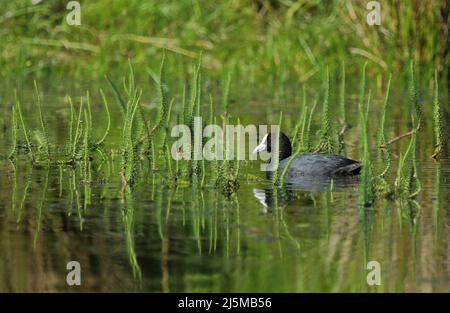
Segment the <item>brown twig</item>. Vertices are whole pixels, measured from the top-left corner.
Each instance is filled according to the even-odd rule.
[[[346,131],[348,127],[347,124],[344,124],[339,132],[339,134],[338,134],[341,139],[342,137]]]
[[[384,148],[388,145],[390,145],[406,137],[411,136],[416,133],[419,130],[420,126],[420,122],[416,128],[405,133],[399,135],[390,140],[385,144],[379,146],[380,148]]]
[[[319,152],[324,148],[325,144],[323,141],[314,152],[314,153],[318,153]]]
[[[438,160],[438,158],[442,151],[441,147],[438,147],[431,156],[431,158],[435,159],[433,160]]]
[[[147,134],[146,134],[139,140],[139,144],[141,144],[150,137],[151,137],[151,136],[155,131],[157,127],[156,125],[155,127],[154,127],[149,130],[147,130]]]
[[[122,183],[121,194],[123,195],[125,191],[127,184],[127,180],[122,170],[120,174],[121,175]]]

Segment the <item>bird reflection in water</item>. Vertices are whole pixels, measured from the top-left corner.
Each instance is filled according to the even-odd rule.
[[[323,176],[310,176],[306,175],[301,177],[297,177],[293,180],[286,179],[285,184],[281,190],[276,190],[273,188],[254,188],[253,191],[254,197],[262,204],[264,213],[269,211],[278,206],[282,206],[288,204],[298,198],[298,193],[311,193],[336,192],[343,191],[349,188],[355,187],[359,181],[359,177],[357,176],[334,177],[334,178]]]

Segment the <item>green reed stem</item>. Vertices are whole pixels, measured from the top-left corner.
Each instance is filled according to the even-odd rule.
[[[89,113],[87,109],[85,109],[84,112],[84,117],[85,125],[84,129],[83,146],[83,153],[84,173],[84,179],[86,184],[89,176],[89,164],[90,166],[89,159],[89,139],[91,128],[90,130],[89,123]]]
[[[225,116],[228,115],[229,111],[229,97],[231,81],[231,72],[228,72],[225,84],[223,97],[222,102],[224,114]]]
[[[283,112],[282,114],[282,110],[280,113],[279,122],[278,124],[279,130],[277,134],[278,137],[276,141],[275,149],[273,152],[271,158],[273,159],[270,161],[274,162],[274,165],[272,179],[272,185],[276,185],[278,182],[278,177],[279,175],[278,170],[279,162],[280,162],[279,158],[281,135],[281,131]]]
[[[308,149],[308,143],[307,141],[310,135],[305,133],[310,130],[308,129],[307,128],[307,120],[308,110],[307,101],[306,88],[304,84],[303,89],[303,106],[304,110],[302,112],[302,122],[301,131],[301,147],[304,151]]]
[[[82,114],[84,109],[83,106],[83,98],[80,98],[80,105],[78,115],[76,128],[75,133],[73,140],[72,147],[72,157],[73,159],[76,157],[78,142],[80,138],[81,134],[81,130],[82,126],[81,127],[82,119]]]
[[[45,124],[42,112],[42,108],[41,99],[36,80],[34,80],[34,86],[37,99],[38,110],[39,112],[40,126],[41,124],[42,133],[44,141],[44,148],[48,159],[50,157],[49,142],[48,135]]]
[[[87,110],[87,114],[88,120],[87,127],[90,129],[92,129],[92,113],[91,106],[90,95],[89,91],[86,91],[86,104],[85,109]]]
[[[240,159],[239,159],[241,148],[241,137],[239,133],[238,132],[236,139],[237,137],[236,144],[237,149],[236,152],[236,164],[234,176],[237,181],[239,173],[240,167]],[[241,125],[241,123],[239,118],[237,118],[237,126]]]
[[[441,105],[439,99],[439,92],[438,73],[435,69],[434,86],[434,90],[433,113],[433,120],[434,132],[435,150],[434,155],[438,155],[441,151],[443,147],[444,137],[443,133],[442,120]]]
[[[341,70],[340,91],[340,96],[339,101],[340,105],[341,122],[343,126],[347,125],[346,108],[345,104],[346,104],[345,92],[346,84],[346,75],[345,62],[343,59],[341,66]]]
[[[416,133],[414,133],[404,154],[400,153],[399,161],[396,180],[395,180],[394,184],[396,192],[396,193],[400,195],[406,193],[404,192],[409,192],[410,188],[409,187],[409,176],[407,172],[406,174],[405,167],[406,161],[414,144],[413,142],[416,135]]]
[[[409,193],[409,198],[413,198],[419,194],[422,188],[421,183],[418,176],[417,161],[417,133],[414,133],[412,139],[413,140],[412,147],[412,166],[410,182],[409,187],[410,188]],[[415,190],[411,189],[415,186]]]
[[[102,137],[102,138],[95,144],[99,146],[103,144],[105,140],[109,133],[111,124],[111,117],[109,109],[108,102],[104,93],[102,89],[100,89],[100,92],[107,116],[107,126],[104,134]]]
[[[186,119],[188,115],[188,111],[186,105],[186,84],[184,84],[183,87],[182,101],[180,117],[179,118],[179,124],[185,124],[187,120]]]
[[[385,95],[380,122],[378,134],[378,146],[382,148],[383,159],[386,163],[386,167],[384,169],[379,175],[382,179],[388,172],[390,168],[391,164],[390,149],[388,145],[386,145],[385,133],[385,129],[386,113],[389,107],[389,99],[391,82],[392,76],[392,72],[389,76],[387,85]]]
[[[293,136],[292,139],[292,143],[294,146],[298,145],[303,146],[304,144],[303,140],[304,136],[304,133],[303,133],[308,109],[306,105],[306,92],[305,85],[303,85],[302,90],[302,97],[303,101],[302,102],[302,111],[300,116],[294,128]],[[299,135],[300,129],[301,129],[300,139],[298,141],[297,138]]]
[[[316,96],[308,118],[308,122],[307,124],[306,131],[302,132],[305,134],[305,139],[304,139],[306,151],[308,151],[311,149],[312,145],[310,131],[311,133],[311,126],[313,117],[316,107],[318,103],[318,97]]]
[[[411,106],[411,110],[415,110],[417,118],[417,130],[421,127],[423,119],[423,111],[421,103],[419,100],[419,95],[417,85],[416,77],[415,64],[414,60],[410,60],[410,70],[409,91],[409,98]]]
[[[330,117],[329,96],[330,84],[329,69],[327,66],[326,73],[325,93],[324,97],[323,108],[321,128],[320,132],[321,134],[319,149],[331,153],[333,150],[331,118]]]
[[[72,152],[73,138],[74,120],[75,116],[73,103],[71,97],[67,95],[67,97],[70,107],[70,115],[69,134],[69,153],[71,153]]]
[[[107,76],[105,76],[105,77],[112,89],[117,102],[119,106],[122,117],[124,117],[126,108],[126,104],[121,95],[117,87],[111,79]]]
[[[366,205],[371,205],[373,200],[372,167],[370,157],[369,143],[368,122],[368,115],[370,107],[371,95],[371,91],[369,90],[367,98],[366,107],[364,107],[364,102],[365,98],[364,94],[360,94],[359,111],[359,123],[360,128],[362,164],[361,183],[360,187],[361,197],[361,204]],[[365,63],[363,67],[362,74],[362,80],[360,88],[361,93],[364,93],[366,88],[365,84],[366,80],[366,69],[367,63]]]
[[[10,151],[8,154],[8,158],[12,160],[17,152],[18,138],[18,123],[17,118],[16,107],[14,106],[12,107],[11,126],[12,146]]]
[[[165,71],[164,67],[165,63],[165,54],[164,52],[162,59],[160,67],[159,87],[158,89],[160,102],[159,103],[158,122],[157,120],[156,128],[162,127],[166,127],[167,125],[168,107],[169,105],[167,91],[167,87],[165,79]]]
[[[17,96],[17,92],[15,89],[14,92],[15,104],[17,112],[24,136],[27,146],[28,151],[31,156],[31,158],[34,162],[35,159],[31,144],[23,117],[20,102]]]

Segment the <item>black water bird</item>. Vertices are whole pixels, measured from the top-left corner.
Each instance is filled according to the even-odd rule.
[[[302,178],[321,177],[338,177],[353,176],[359,174],[361,169],[361,164],[357,161],[349,159],[339,155],[313,152],[300,154],[292,156],[292,146],[290,140],[282,131],[280,135],[279,154],[279,158],[278,171],[281,172],[285,166],[289,166],[286,173],[285,180],[288,184]],[[260,144],[254,149],[254,153],[265,151],[272,152],[272,140],[275,144],[275,139],[278,133],[270,133],[265,135]],[[273,172],[268,171],[268,177]]]

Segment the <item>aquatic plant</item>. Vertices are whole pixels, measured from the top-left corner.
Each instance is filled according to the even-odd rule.
[[[36,80],[34,80],[34,84],[35,92],[37,100],[38,111],[39,113],[39,118],[41,129],[40,131],[36,131],[35,135],[37,140],[39,143],[41,148],[44,149],[47,162],[50,158],[50,152],[48,135],[43,116],[42,111],[42,107],[40,93],[37,84]]]
[[[216,120],[217,120],[215,115],[214,104],[213,98],[211,94],[209,94],[209,116],[208,121],[209,125],[216,125]],[[218,161],[216,157],[216,160],[212,162],[209,163],[209,170],[213,179],[217,179],[217,175]],[[220,150],[218,146],[219,144],[218,140],[215,140],[214,153],[216,156]]]
[[[412,150],[411,165],[409,181],[409,198],[413,198],[417,196],[420,192],[422,189],[420,180],[418,176],[417,161],[417,135],[412,136]]]
[[[15,89],[14,91],[15,111],[18,117],[22,130],[23,136],[24,136],[27,148],[27,153],[29,153],[32,161],[34,161],[35,160],[35,156],[32,147],[31,142],[29,138],[27,128],[24,121],[21,108],[20,101],[17,96],[17,92]]]
[[[72,137],[72,126],[70,127],[71,137],[70,135],[71,143],[71,153],[70,157],[72,162],[76,160],[78,151],[78,144],[81,138],[82,134],[82,116],[84,108],[83,105],[83,99],[81,96],[80,101],[80,103],[78,111],[78,116],[76,122],[75,132]],[[70,96],[68,99],[71,106],[71,110],[73,110],[73,104]]]
[[[349,126],[347,122],[346,105],[346,76],[345,62],[346,61],[342,60],[341,65],[340,81],[339,88],[339,102],[340,120],[341,128],[337,136],[337,153],[345,153],[345,144],[344,135],[346,131]]]
[[[342,60],[341,65],[340,85],[339,92],[339,104],[341,119],[341,123],[343,128],[347,126],[346,105],[346,93],[345,95],[346,89],[346,73],[345,62],[346,61]]]
[[[100,92],[101,96],[105,109],[107,116],[107,125],[104,133],[101,139],[96,142],[96,145],[99,146],[103,144],[109,134],[111,123],[111,117],[110,113],[107,99],[102,89],[100,89]]]
[[[410,168],[408,168],[407,163],[408,158],[414,144],[416,133],[414,133],[411,138],[407,148],[404,153],[400,153],[398,165],[396,178],[394,183],[395,191],[397,196],[402,196],[406,194],[410,191],[410,185],[411,181]]]
[[[85,120],[84,126],[85,128],[87,127],[90,131],[92,128],[92,111],[91,106],[90,95],[89,90],[86,90],[86,94],[85,96],[86,100],[86,104],[84,108]]]
[[[120,112],[122,115],[123,118],[125,115],[126,105],[125,101],[122,97],[116,85],[109,77],[105,75],[105,78],[113,91],[115,98],[120,110]]]
[[[18,140],[18,119],[16,111],[17,111],[15,104],[12,108],[11,119],[11,141],[12,141],[10,150],[8,154],[8,159],[13,159],[15,156],[17,152]]]
[[[224,116],[227,116],[229,113],[229,97],[231,82],[231,72],[229,72],[228,71],[226,80],[225,85],[223,92],[223,97],[222,101],[223,111]]]
[[[216,143],[216,148],[225,141],[225,145],[223,153],[224,156],[222,160],[216,163],[217,173],[216,184],[222,191],[225,196],[229,197],[237,191],[240,185],[238,179],[239,167],[238,169],[239,163],[231,161],[233,158],[234,149],[233,144],[233,140],[228,140],[234,133],[229,134],[226,126],[229,122],[229,115],[228,111],[229,105],[228,103],[229,99],[229,87],[231,79],[229,74],[224,86],[222,105],[223,113],[222,115],[223,131],[221,142]],[[240,123],[239,119],[237,123]]]
[[[329,71],[328,66],[326,70],[325,86],[325,90],[323,104],[322,120],[321,124],[320,133],[320,139],[319,144],[317,150],[320,151],[324,151],[329,153],[333,152],[334,146],[333,148],[332,128],[332,124],[330,116],[330,106],[329,102],[330,86],[330,82]]]
[[[423,120],[423,110],[421,102],[419,99],[419,94],[417,86],[416,75],[415,64],[414,60],[410,60],[409,92],[409,98],[411,109],[411,110],[415,112],[417,119],[417,130],[419,130],[422,124]]]
[[[67,152],[71,157],[73,152],[74,134],[74,129],[75,117],[74,106],[71,97],[68,95],[66,95],[66,98],[69,104],[70,108],[70,113],[69,132],[69,137],[67,145],[68,149],[67,148]]]
[[[240,150],[243,144],[241,142],[241,138],[240,134],[237,134],[236,139],[237,137],[236,144],[236,156],[235,169],[234,167],[235,172],[234,175],[236,178],[238,180],[240,168],[240,160],[239,156],[240,156],[241,152]],[[235,125],[241,125],[240,118],[237,118],[237,124]],[[245,140],[245,137],[244,138]]]
[[[200,86],[200,80],[201,64],[202,60],[200,54],[197,65],[194,71],[193,82],[191,86],[190,96],[189,103],[185,106],[184,119],[184,123],[193,131],[193,126],[194,116],[196,104],[198,103],[201,90],[199,90]]]
[[[367,63],[365,63],[362,70],[362,78],[360,88],[359,117],[360,136],[361,146],[361,158],[362,168],[361,172],[360,199],[361,205],[368,206],[372,205],[373,197],[372,165],[371,161],[369,146],[368,113],[370,108],[371,96],[371,91],[369,90],[366,101],[365,95],[366,85],[366,69]]]
[[[26,184],[23,191],[23,195],[20,202],[18,209],[16,221],[16,223],[19,223],[21,221],[23,210],[25,206],[25,205],[29,190],[31,186],[32,181],[31,179],[27,179]],[[31,167],[29,172],[28,177],[31,177],[33,172],[33,168]]]
[[[389,145],[386,144],[385,131],[386,113],[389,107],[389,98],[392,75],[390,73],[388,80],[385,95],[378,131],[378,145],[381,150],[381,156],[384,163],[386,163],[385,167],[378,176],[381,178],[385,177],[389,170],[391,165],[391,153]]]
[[[439,92],[438,73],[439,72],[435,71],[434,82],[434,90],[433,113],[433,120],[434,142],[434,152],[432,156],[434,158],[438,157],[442,151],[444,143],[445,138],[443,134],[441,105],[439,99]]]
[[[90,138],[91,128],[89,125],[89,114],[87,110],[85,110],[84,113],[84,119],[85,123],[83,141],[83,146],[82,144],[83,152],[84,176],[84,180],[85,184],[90,182],[90,157],[89,152],[90,148],[89,144]]]
[[[122,144],[124,148],[122,162],[122,166],[123,170],[122,174],[123,182],[127,184],[131,185],[135,182],[137,167],[138,156],[137,153],[136,138],[133,134],[133,126],[137,109],[139,105],[140,98],[143,90],[138,90],[133,86],[129,85],[133,89],[128,95],[128,100],[127,102],[125,116],[123,120],[122,133]]]
[[[154,145],[158,145],[155,147],[158,151],[165,145],[166,135],[169,121],[170,113],[169,115],[171,109],[169,108],[171,104],[168,99],[168,94],[165,76],[165,54],[164,52],[162,59],[160,67],[158,86],[159,101],[158,110],[158,114],[156,123],[151,132],[150,138],[152,150]],[[152,161],[155,162],[155,160]]]
[[[127,192],[125,196],[124,203],[124,207],[122,211],[122,217],[126,242],[126,247],[130,265],[133,273],[133,277],[138,280],[142,279],[142,271],[138,262],[135,248],[134,233],[134,217],[135,213],[134,200],[134,196],[131,191],[127,187]]]
[[[201,63],[201,54],[198,61],[198,64],[196,78],[196,87],[195,98],[191,105],[194,105],[191,109],[191,116],[201,117],[202,97],[202,86]],[[197,177],[202,175],[201,162],[197,158],[195,154],[197,148],[193,146],[192,153],[193,151],[193,157],[191,163],[192,167],[191,171],[192,175]],[[200,153],[202,153],[203,146],[203,142],[202,133],[203,125],[196,124],[194,127],[194,132],[193,136],[194,140],[194,145],[196,141],[197,142],[201,143],[200,149]],[[195,136],[199,136],[196,139]]]
[[[281,131],[283,115],[283,112],[281,111],[279,116],[278,127],[279,131],[276,133],[276,137],[277,136],[274,149],[271,154],[271,162],[270,162],[273,166],[273,171],[271,181],[274,186],[280,181],[278,181],[279,175],[279,170],[278,168],[280,160],[279,159],[280,151]],[[272,146],[273,148],[273,143]]]
[[[33,249],[36,249],[37,242],[41,228],[42,221],[44,212],[43,211],[45,210],[44,206],[46,199],[49,181],[49,167],[47,167],[45,178],[43,185],[42,194],[40,198],[37,206],[36,227],[33,238]]]
[[[168,178],[170,186],[171,185],[176,185],[177,181],[177,173],[175,169],[175,172],[174,172],[172,164],[172,159],[170,151],[170,148],[167,144],[165,154],[168,173]]]
[[[305,150],[308,151],[311,149],[312,145],[312,138],[310,134],[311,132],[311,128],[313,116],[315,112],[316,107],[318,103],[318,96],[316,96],[316,97],[314,100],[313,105],[310,111],[307,124],[306,123],[306,127],[305,131],[302,131],[304,138]]]
[[[294,128],[292,139],[292,143],[294,146],[298,146],[302,149],[305,149],[306,144],[304,143],[306,125],[308,109],[306,102],[307,100],[306,93],[306,89],[305,85],[303,85],[302,90],[302,110],[298,120],[297,121]],[[299,139],[296,138],[299,137]]]

